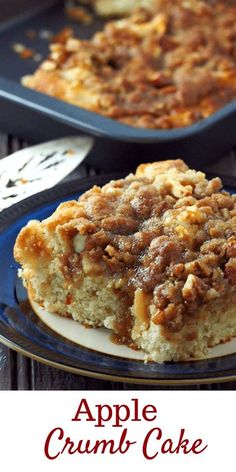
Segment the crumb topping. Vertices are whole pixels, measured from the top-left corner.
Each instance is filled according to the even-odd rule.
[[[223,1],[219,0],[194,0],[184,1],[156,0],[154,10],[140,9],[127,18],[107,23],[102,31],[96,33],[91,40],[76,39],[72,33],[55,36],[49,57],[33,75],[23,78],[24,85],[132,126],[147,128],[171,129],[190,125],[209,116],[217,110],[236,98],[236,29],[235,24],[236,4],[234,0]],[[187,196],[188,188],[184,188]]]
[[[78,202],[63,203],[52,216],[42,224],[70,242],[67,255],[62,255],[62,268],[68,279],[78,277],[83,268],[83,273],[96,276],[109,273],[114,276],[113,281],[114,290],[127,298],[127,303],[137,305],[138,319],[146,319],[146,300],[149,300],[151,320],[171,331],[179,331],[184,325],[186,317],[193,316],[199,306],[234,291],[236,279],[236,196],[223,191],[219,177],[208,181],[204,173],[189,169],[181,160],[140,166],[135,175],[131,174],[124,179],[112,181],[103,187],[94,187],[79,198]]]

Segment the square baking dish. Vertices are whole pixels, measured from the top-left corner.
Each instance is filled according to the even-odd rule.
[[[66,26],[72,26],[77,36],[88,39],[97,30],[103,26],[104,21],[98,18],[89,26],[79,24],[65,17],[62,1],[50,0],[46,2],[39,2],[33,9],[28,7],[24,13],[16,16],[4,23],[0,24],[0,55],[2,59],[0,73],[0,130],[16,135],[33,143],[69,135],[87,134],[95,137],[95,144],[86,161],[89,164],[101,169],[115,171],[123,169],[131,169],[141,162],[145,162],[173,157],[183,157],[189,164],[200,168],[216,160],[230,150],[236,143],[236,101],[229,104],[210,117],[189,127],[165,131],[142,129],[129,126],[26,88],[20,84],[21,77],[34,71],[38,65],[34,58],[22,59],[13,49],[13,44],[23,44],[27,47],[32,48],[43,57],[47,57],[48,51],[48,41],[45,37],[47,31],[56,33]],[[33,39],[27,36],[28,31],[33,31],[37,33]],[[15,6],[20,4],[15,1]]]

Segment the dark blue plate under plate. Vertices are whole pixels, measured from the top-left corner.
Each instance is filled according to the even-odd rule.
[[[205,383],[236,380],[236,354],[206,360],[191,362],[158,364],[154,363],[145,364],[140,361],[120,358],[104,354],[85,348],[65,339],[43,324],[29,307],[26,292],[17,276],[18,267],[13,257],[13,248],[18,231],[31,219],[43,219],[49,216],[61,201],[78,198],[80,194],[95,184],[103,184],[110,179],[110,176],[101,176],[84,180],[68,182],[29,198],[3,212],[0,217],[0,341],[15,350],[34,359],[55,367],[83,375],[104,379],[143,384],[182,384]]]

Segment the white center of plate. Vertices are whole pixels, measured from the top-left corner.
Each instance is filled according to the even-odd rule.
[[[144,360],[144,353],[141,351],[136,351],[128,347],[129,346],[115,344],[111,339],[111,331],[105,328],[87,328],[72,320],[49,312],[33,301],[30,301],[34,311],[43,322],[50,328],[58,334],[71,341],[86,348],[106,354],[118,357],[137,360]],[[208,359],[218,357],[225,356],[236,352],[236,337],[233,340],[219,345],[211,349],[210,350],[207,356]]]

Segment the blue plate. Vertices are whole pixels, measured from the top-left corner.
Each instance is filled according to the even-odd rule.
[[[115,357],[85,348],[65,339],[46,326],[34,313],[27,300],[27,294],[17,275],[18,266],[13,257],[13,247],[19,230],[31,219],[43,219],[49,216],[61,201],[78,198],[80,194],[95,184],[101,185],[110,180],[110,176],[101,176],[84,180],[68,182],[29,198],[3,212],[0,217],[0,341],[9,347],[27,356],[51,366],[79,374],[109,380],[145,384],[162,384],[166,385],[220,382],[236,380],[236,354],[229,355],[212,359],[191,362],[158,364],[154,363],[145,364],[140,361]]]

